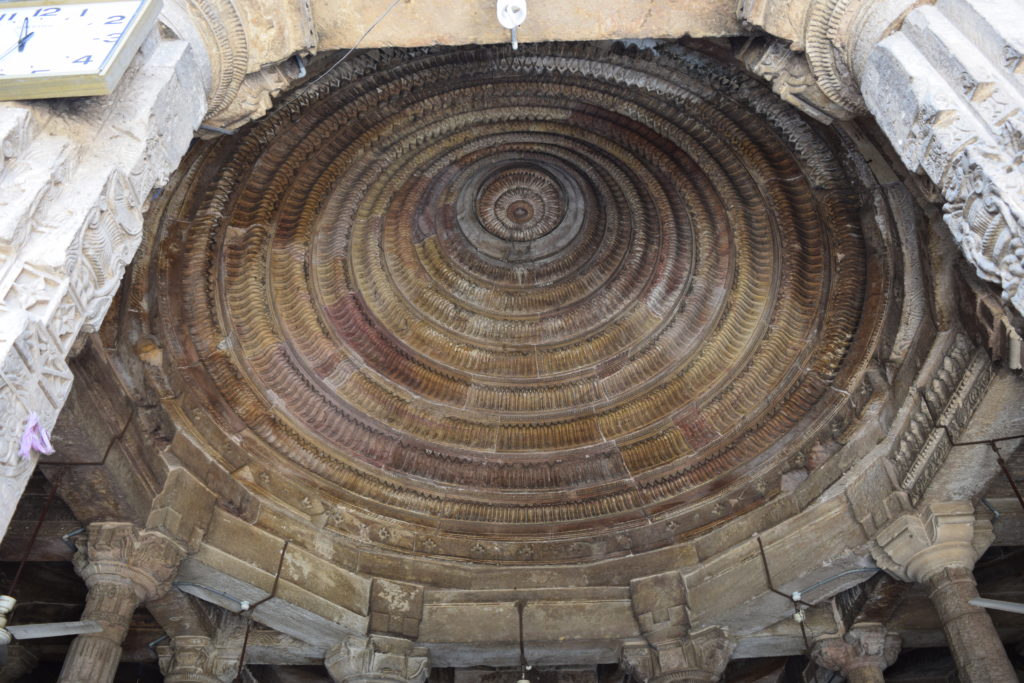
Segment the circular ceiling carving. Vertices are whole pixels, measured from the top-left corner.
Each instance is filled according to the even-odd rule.
[[[359,539],[429,554],[482,558],[492,551],[516,562],[557,562],[664,545],[752,507],[775,494],[786,461],[834,429],[871,353],[875,326],[864,310],[871,278],[854,180],[834,155],[835,143],[752,81],[706,57],[676,48],[661,56],[616,54],[585,46],[541,45],[510,53],[507,46],[377,53],[346,63],[261,122],[208,148],[181,189],[175,216],[163,223],[158,263],[151,274],[169,381],[225,436],[215,454],[233,470],[247,465],[267,474],[246,484],[301,510],[312,496],[337,531],[354,536],[348,515],[365,515],[391,530]],[[303,482],[308,500],[293,500],[285,481]]]

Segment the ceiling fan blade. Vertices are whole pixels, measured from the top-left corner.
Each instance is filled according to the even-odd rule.
[[[0,644],[0,670],[2,670],[6,664],[8,655],[8,644]]]
[[[7,629],[16,640],[22,640],[102,632],[103,628],[95,621],[85,621],[63,622],[8,626]]]

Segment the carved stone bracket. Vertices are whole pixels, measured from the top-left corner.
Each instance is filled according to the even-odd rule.
[[[633,610],[642,634],[653,647],[657,648],[659,644],[685,637],[689,627],[688,617],[686,613],[685,588],[680,574],[675,571],[636,579],[630,581],[630,590]]]
[[[406,683],[422,683],[430,672],[429,655],[427,650],[406,639],[376,635],[367,637],[355,636],[346,639],[328,651],[325,657],[325,665],[334,681],[349,683],[364,681],[388,681]]]
[[[621,656],[622,665],[636,679],[645,683],[651,682],[664,683],[672,681],[718,681],[728,664],[735,646],[725,630],[717,627],[710,627],[690,634],[684,638],[663,642],[656,648],[635,644],[624,644]]]
[[[899,517],[879,532],[872,553],[879,567],[904,581],[924,582],[935,574],[949,567],[972,569],[976,560],[994,539],[990,522],[976,518],[972,504],[966,500],[953,502],[933,503],[920,514],[910,514]]]
[[[794,52],[784,41],[755,38],[748,41],[737,55],[750,71],[768,81],[773,89],[781,98],[815,119],[827,125],[837,120],[848,120],[854,118],[859,112],[833,100],[822,88],[805,55]]]
[[[899,655],[901,640],[897,634],[889,632],[881,625],[860,625],[848,631],[843,637],[833,637],[816,640],[810,654],[819,666],[840,673],[849,680],[880,680],[881,672],[893,663]]]

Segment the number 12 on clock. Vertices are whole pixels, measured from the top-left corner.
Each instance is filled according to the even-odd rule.
[[[34,0],[17,0],[0,3],[0,99],[20,99],[105,94],[111,91],[149,31],[153,29],[160,7],[160,0],[94,0],[87,2],[60,0],[44,4]]]

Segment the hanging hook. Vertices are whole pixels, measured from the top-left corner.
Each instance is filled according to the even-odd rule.
[[[518,38],[517,31],[519,26],[525,21],[527,14],[526,0],[497,0],[497,6],[496,11],[498,20],[501,25],[511,31],[512,49],[518,50]]]

